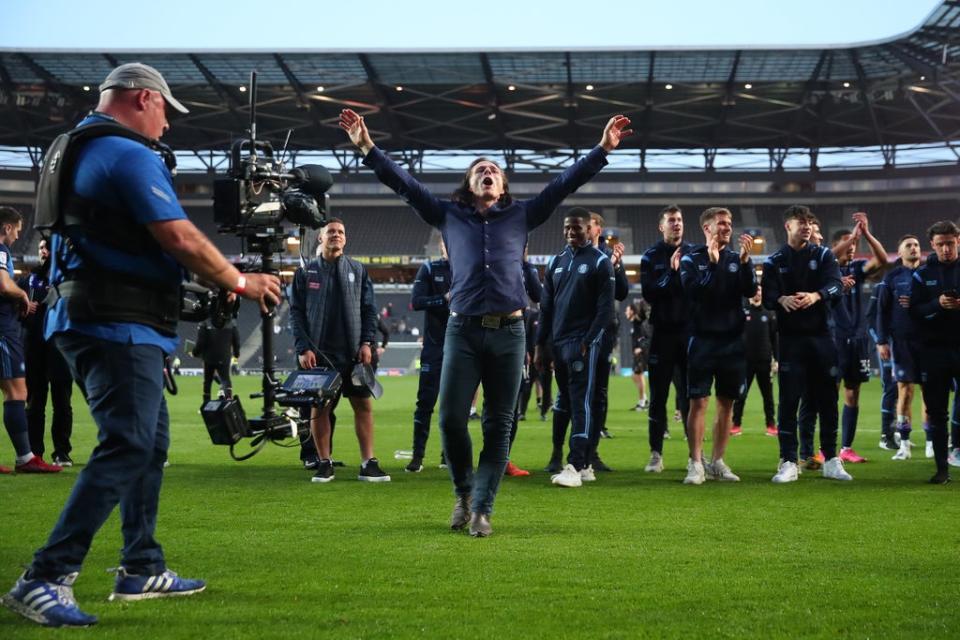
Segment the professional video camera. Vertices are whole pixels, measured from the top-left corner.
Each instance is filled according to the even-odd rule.
[[[281,157],[277,157],[270,142],[257,140],[256,135],[256,71],[250,73],[250,136],[235,142],[231,148],[229,176],[214,182],[214,216],[219,232],[238,236],[244,241],[245,253],[260,254],[255,267],[257,272],[278,274],[278,266],[273,257],[283,251],[287,233],[282,224],[286,222],[299,227],[302,247],[307,228],[316,229],[326,225],[326,193],[334,183],[329,171],[320,165],[303,165],[287,170]],[[273,365],[273,344],[275,311],[261,315],[263,367],[262,392],[250,396],[263,399],[263,410],[259,417],[247,418],[238,398],[211,400],[202,406],[201,413],[213,443],[230,446],[230,455],[237,460],[245,460],[259,452],[267,442],[294,437],[308,430],[308,420],[300,419],[300,410],[323,406],[335,397],[342,383],[339,373],[329,369],[294,372],[282,383],[275,379]],[[225,314],[228,307],[222,291],[218,296],[196,294],[198,308],[206,303],[211,311]],[[233,449],[245,437],[251,437],[251,451],[238,456]],[[288,407],[286,413],[277,413],[276,405]],[[237,265],[242,270],[254,270],[248,265]]]

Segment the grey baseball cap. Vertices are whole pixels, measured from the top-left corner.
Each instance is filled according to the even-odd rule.
[[[148,65],[141,63],[128,63],[117,67],[111,71],[99,88],[101,92],[111,88],[130,89],[147,89],[160,92],[168,104],[180,113],[189,114],[189,110],[173,97],[168,85],[159,71]]]

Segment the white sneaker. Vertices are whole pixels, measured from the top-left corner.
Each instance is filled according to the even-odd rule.
[[[853,480],[852,476],[845,471],[843,464],[838,455],[828,460],[826,461],[822,469],[822,474],[824,478],[842,481],[849,481]]]
[[[948,458],[948,465],[956,467],[960,467],[960,448],[955,448],[950,451]]]
[[[581,474],[570,464],[566,464],[560,474],[551,477],[551,482],[556,485],[564,487],[573,488],[582,486],[582,481]]]
[[[892,456],[891,460],[909,460],[911,457],[911,450],[910,441],[906,440],[901,441],[900,448],[897,453]]]
[[[777,473],[772,478],[772,483],[787,483],[797,481],[799,476],[797,464],[790,461],[785,461],[780,463]]]
[[[688,461],[687,470],[687,475],[683,481],[683,484],[701,485],[706,480],[704,465],[699,461],[691,460]]]
[[[929,459],[934,458],[934,449],[932,441],[926,441],[925,446],[925,457]]]
[[[662,454],[653,451],[651,454],[650,460],[644,469],[645,472],[652,473],[661,473],[664,468],[662,457]]]
[[[740,479],[721,458],[705,465],[705,470],[709,479],[720,481],[733,482],[739,482]]]
[[[592,465],[588,465],[587,467],[583,468],[580,472],[581,482],[592,482],[596,481],[596,477]]]

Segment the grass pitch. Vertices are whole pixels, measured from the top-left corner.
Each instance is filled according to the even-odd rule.
[[[646,414],[627,410],[637,399],[629,379],[612,379],[608,425],[615,437],[601,442],[601,455],[616,471],[577,491],[553,487],[542,470],[550,451],[550,422],[523,421],[512,458],[534,474],[527,478],[504,478],[497,503],[493,538],[477,540],[445,528],[453,500],[447,473],[438,469],[439,437],[434,425],[424,472],[407,475],[392,452],[409,448],[416,377],[385,379],[386,395],[376,403],[377,453],[394,482],[372,485],[355,481],[359,461],[349,407],[342,405],[334,455],[348,464],[329,485],[311,484],[294,450],[271,446],[248,462],[234,463],[224,448],[211,445],[197,413],[199,378],[180,378],[180,395],[168,399],[172,418],[171,464],[165,479],[158,532],[171,567],[183,575],[208,579],[208,591],[193,597],[122,604],[106,602],[121,543],[116,513],[97,536],[75,590],[80,606],[101,618],[93,633],[102,638],[404,638],[919,637],[957,637],[956,606],[960,589],[952,572],[960,545],[958,485],[927,486],[934,465],[921,454],[907,462],[891,462],[890,453],[879,449],[879,387],[875,381],[864,388],[857,448],[870,462],[848,466],[856,481],[844,485],[808,473],[791,486],[770,484],[778,456],[776,439],[764,436],[757,392],[751,395],[742,436],[733,440],[726,458],[743,482],[682,486],[687,449],[678,424],[665,447],[666,470],[661,476],[642,473],[648,456]],[[7,590],[50,530],[79,470],[76,466],[55,477],[0,476],[0,588]],[[77,632],[44,630],[0,609],[0,639],[48,638]],[[88,412],[77,399],[73,458],[81,462],[92,448],[95,434]],[[13,462],[9,441],[0,436],[0,461]],[[251,392],[260,379],[240,378],[238,391]]]

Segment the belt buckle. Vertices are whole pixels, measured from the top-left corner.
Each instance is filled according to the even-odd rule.
[[[501,316],[491,315],[483,315],[481,318],[481,325],[483,328],[494,329],[499,329],[501,326]]]

